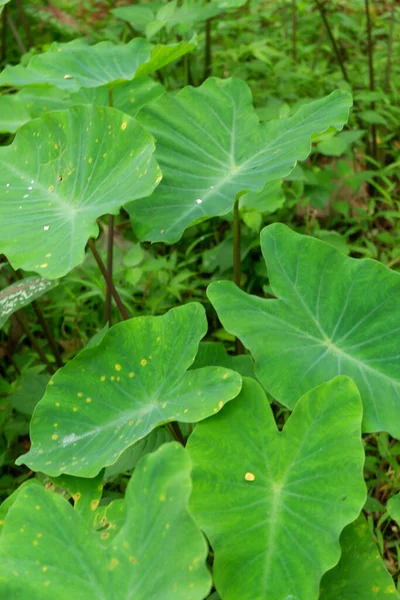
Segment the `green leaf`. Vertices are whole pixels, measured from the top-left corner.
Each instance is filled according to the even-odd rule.
[[[0,132],[4,132],[15,133],[20,126],[30,120],[30,115],[24,105],[19,98],[17,94],[7,94],[0,97]]]
[[[257,377],[273,397],[289,407],[293,407],[299,395],[340,373],[352,377],[360,391],[364,406],[363,431],[370,432],[385,430],[395,437],[400,437],[400,423],[397,417],[400,405],[400,366],[396,333],[400,330],[400,275],[369,259],[356,260],[345,256],[330,246],[313,238],[296,234],[282,224],[274,224],[264,229],[261,235],[261,243],[273,294],[279,299],[265,299],[245,294],[230,282],[217,282],[210,285],[208,293],[225,329],[239,337],[255,358]]]
[[[179,444],[173,443],[162,447],[154,454],[146,456],[139,464],[127,488],[125,502],[125,521],[111,544],[103,547],[98,533],[94,533],[86,522],[65,499],[36,485],[23,489],[7,512],[1,540],[0,587],[3,598],[28,598],[32,600],[66,600],[74,599],[119,600],[174,600],[181,598],[200,600],[206,597],[210,589],[210,576],[205,563],[207,548],[204,538],[187,511],[188,500],[191,488],[189,456]]]
[[[166,45],[158,44],[152,47],[151,52],[150,60],[139,67],[135,77],[142,77],[159,70],[165,66],[175,61],[190,52],[196,49],[197,44],[194,40],[188,41],[190,42],[183,41],[173,44]]]
[[[147,25],[155,19],[155,12],[152,10],[151,5],[135,5],[118,7],[110,10],[110,12],[120,19],[126,21],[131,24],[134,29],[139,32],[144,33]]]
[[[67,475],[63,475],[52,478],[53,484],[67,490],[74,502],[74,508],[81,516],[85,520],[92,523],[94,513],[98,506],[102,496],[103,488],[104,471],[101,471],[97,477],[89,479],[85,478],[74,477]]]
[[[49,374],[40,374],[28,371],[20,376],[15,383],[14,392],[8,397],[14,409],[24,414],[31,416],[35,407],[44,394],[47,385],[49,381]]]
[[[58,281],[50,281],[39,277],[31,276],[18,281],[5,288],[0,291],[0,328],[2,327],[10,315],[39,298],[47,291],[58,285]]]
[[[192,366],[194,368],[202,368],[208,366],[219,366],[234,370],[244,377],[244,376],[254,378],[254,364],[250,355],[233,356],[228,354],[223,344],[216,342],[201,342],[194,362]]]
[[[121,83],[113,87],[112,95],[113,101],[113,107],[133,117],[147,104],[152,102],[164,94],[164,87],[159,83],[154,81],[148,77],[141,77],[140,79]],[[69,104],[94,104],[98,106],[109,106],[109,92],[107,88],[81,88],[78,92],[71,94]]]
[[[105,480],[107,481],[115,479],[119,474],[124,473],[135,468],[140,459],[147,454],[153,452],[164,443],[172,441],[171,433],[165,427],[161,427],[152,431],[144,438],[140,440],[125,450],[114,464],[106,468],[105,473]]]
[[[373,110],[364,110],[366,111],[362,111],[357,115],[365,122],[371,124],[383,125],[387,126],[388,124],[386,119],[379,113]]]
[[[18,464],[25,463],[35,470],[44,472],[52,476],[63,472],[84,477],[94,477],[102,467],[114,464],[124,450],[144,437],[159,425],[176,420],[186,423],[196,422],[218,412],[226,402],[235,397],[240,391],[241,379],[237,373],[220,367],[210,367],[186,372],[194,360],[199,342],[206,332],[207,326],[204,310],[200,304],[192,303],[173,309],[161,317],[140,317],[119,323],[108,331],[99,345],[84,351],[54,375],[45,395],[35,410],[31,424],[31,451],[18,459]]]
[[[391,518],[396,521],[399,526],[400,524],[400,493],[392,497],[391,497],[387,503],[387,509]]]
[[[63,44],[53,43],[47,52],[33,56],[26,67],[21,65],[7,66],[0,75],[0,85],[9,85],[18,87],[41,84],[52,85],[62,90],[76,91],[81,87],[98,87],[115,82],[133,79],[139,66],[150,59],[150,44],[143,39],[137,38],[132,40],[127,44],[116,45],[107,41],[96,44],[90,45],[82,40],[77,40]]]
[[[69,110],[49,113],[40,119],[29,122],[19,130],[12,145],[0,147],[0,178],[2,226],[0,232],[0,252],[5,253],[15,269],[20,268],[43,273],[50,279],[61,277],[82,261],[87,240],[98,235],[97,218],[107,213],[116,214],[124,203],[151,193],[161,176],[153,156],[154,140],[131,118],[114,109],[76,105]]]
[[[364,453],[361,438],[361,401],[354,383],[346,377],[339,377],[311,391],[300,399],[282,432],[278,431],[271,408],[260,386],[254,380],[244,379],[241,395],[216,416],[196,426],[187,446],[193,461],[193,490],[190,502],[190,510],[210,541],[214,552],[214,579],[217,590],[224,600],[263,600],[267,598],[307,600],[317,599],[321,575],[336,564],[340,556],[339,537],[341,530],[358,515],[365,501],[366,491],[363,476]]]
[[[260,190],[269,182],[289,174],[297,160],[306,158],[310,151],[310,138],[313,133],[323,131],[331,124],[340,129],[347,119],[351,98],[347,92],[336,91],[327,97],[304,106],[292,117],[260,124],[252,103],[250,90],[244,82],[237,79],[222,80],[211,77],[198,88],[186,87],[177,94],[167,94],[141,111],[137,119],[157,138],[156,157],[162,169],[163,181],[152,196],[127,207],[139,238],[154,241],[175,242],[181,237],[185,228],[200,219],[225,214],[231,210],[236,196],[243,191]]]
[[[240,197],[239,204],[240,209],[253,209],[258,211],[261,213],[271,213],[282,207],[285,201],[285,195],[282,189],[282,180],[275,181],[272,181],[266,184],[262,190],[258,192],[249,192]]]
[[[389,598],[398,599],[399,595],[379,553],[377,546],[369,530],[365,517],[361,514],[357,520],[346,527],[341,534],[340,541],[342,552],[341,559],[336,567],[324,575],[321,584],[320,600],[336,600],[340,599],[347,600],[372,600]]]

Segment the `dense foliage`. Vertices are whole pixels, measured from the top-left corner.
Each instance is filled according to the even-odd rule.
[[[395,1],[176,0],[131,4],[127,2],[0,0],[2,26],[0,88],[0,457],[0,598],[36,599],[339,600],[397,598],[400,543],[400,372],[399,179],[399,27],[400,10]]]

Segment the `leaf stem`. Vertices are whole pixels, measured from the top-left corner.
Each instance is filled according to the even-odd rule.
[[[205,56],[204,71],[204,75],[203,79],[205,80],[211,76],[211,63],[212,59],[211,54],[211,27],[212,19],[207,19],[205,25]]]
[[[367,36],[367,41],[369,73],[369,88],[372,93],[375,89],[375,80],[374,76],[373,55],[372,28],[369,5],[369,0],[365,0],[365,12],[366,16]],[[372,124],[371,128],[372,140],[372,157],[377,161],[377,129],[375,124]],[[371,108],[374,112],[375,108],[375,102],[371,102]]]
[[[167,424],[167,427],[171,434],[173,438],[184,446],[185,446],[185,441],[182,433],[178,423],[175,421]]]
[[[92,239],[88,239],[88,245],[93,254],[93,255],[108,286],[119,310],[122,317],[125,320],[129,319],[129,316],[116,289],[102,260],[98,252]]]
[[[113,270],[113,256],[114,234],[114,215],[109,215],[108,223],[107,242],[107,271],[110,279],[112,282]],[[110,285],[107,284],[106,287],[105,310],[105,318],[111,328],[112,322],[112,293]],[[113,107],[113,88],[109,86],[108,90],[109,102],[109,107]]]
[[[387,57],[385,72],[385,76],[384,91],[389,94],[390,88],[391,61],[392,56],[393,44],[393,35],[395,19],[395,8],[396,0],[392,0],[391,10],[390,17],[390,26],[388,38]]]
[[[55,359],[58,368],[60,368],[64,365],[59,349],[55,340],[52,335],[44,316],[37,301],[33,300],[31,304],[42,328],[44,334],[48,342]],[[19,280],[23,280],[23,275],[19,271],[15,271],[15,275]]]
[[[239,210],[239,199],[236,197],[233,210],[233,282],[240,288],[241,286],[241,226]],[[244,353],[244,347],[240,340],[236,337],[236,353],[239,355]]]
[[[55,371],[53,367],[47,358],[45,353],[36,340],[34,336],[30,330],[25,314],[22,310],[19,310],[13,313],[18,323],[25,334],[28,338],[32,346],[43,362],[46,366],[47,370],[51,376]]]
[[[320,0],[315,0],[316,5],[320,13],[327,32],[331,42],[332,46],[345,81],[351,85],[344,62],[330,26],[329,22],[326,16],[325,7],[321,4]]]

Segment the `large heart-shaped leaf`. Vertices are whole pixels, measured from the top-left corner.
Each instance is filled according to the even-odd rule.
[[[8,511],[2,533],[0,551],[0,587],[3,598],[26,598],[30,600],[71,600],[126,600],[175,600],[180,597],[189,600],[203,600],[210,589],[210,576],[205,563],[207,548],[204,538],[186,509],[191,488],[189,456],[179,444],[173,443],[162,447],[154,454],[146,456],[139,464],[127,488],[125,501],[126,511],[125,522],[109,546],[104,547],[85,521],[64,498],[37,485],[27,487],[21,491]]]
[[[261,235],[261,245],[267,265],[271,288],[278,300],[262,298],[245,294],[230,282],[219,282],[211,284],[208,294],[225,328],[239,337],[255,358],[257,376],[269,392],[279,401],[290,407],[294,406],[299,395],[333,377],[338,374],[345,374],[353,378],[360,391],[364,406],[363,430],[368,432],[386,430],[396,437],[400,437],[400,366],[397,334],[400,329],[400,275],[369,259],[357,260],[345,256],[329,245],[310,237],[299,235],[282,224],[274,224],[264,229]]]
[[[339,537],[341,530],[359,514],[366,496],[363,474],[364,455],[361,439],[361,401],[354,383],[346,377],[340,377],[316,388],[300,399],[281,433],[277,429],[271,408],[260,386],[253,380],[245,378],[241,395],[215,417],[197,425],[187,445],[193,461],[193,490],[189,507],[214,549],[214,579],[217,590],[224,600],[255,600],[295,598],[299,600],[317,599],[320,579],[324,572],[335,565],[340,556]]]
[[[108,331],[99,345],[83,351],[73,360],[55,374],[44,397],[35,410],[31,423],[32,449],[17,460],[19,464],[26,463],[34,470],[57,476],[61,472],[88,477],[96,475],[102,467],[113,464],[124,450],[160,425],[171,421],[196,422],[218,412],[226,402],[235,397],[240,391],[241,379],[237,373],[221,367],[209,367],[187,371],[194,360],[200,340],[208,330],[204,310],[200,304],[192,303],[173,309],[161,317],[140,317],[119,323]]]
[[[144,39],[137,38],[132,40],[127,44],[115,45],[108,41],[90,45],[82,40],[77,40],[63,44],[54,43],[47,52],[33,56],[26,67],[22,65],[7,66],[0,75],[0,85],[10,85],[18,87],[41,84],[53,85],[60,89],[70,91],[76,91],[81,87],[98,87],[116,81],[133,79],[139,66],[150,59],[150,44]]]
[[[116,214],[124,203],[150,193],[162,177],[153,156],[154,144],[152,137],[130,117],[114,109],[89,106],[75,106],[68,110],[50,113],[23,126],[18,132],[12,145],[0,147],[0,209],[2,220],[0,231],[0,252],[5,253],[14,267],[43,273],[49,279],[61,277],[82,261],[87,240],[98,233],[97,218],[107,213]]]
[[[341,558],[337,566],[325,574],[321,583],[320,600],[382,600],[391,598],[395,600],[400,597],[380,555],[375,542],[369,530],[365,517],[361,514],[357,520],[346,527],[341,534],[340,541],[342,552]]]
[[[14,283],[0,291],[0,329],[11,314],[29,304],[43,295],[47,291],[55,287],[59,283],[56,281],[52,281],[33,276],[34,277],[28,277]]]
[[[151,46],[145,39],[136,38],[125,44],[116,45],[108,41],[90,45],[83,40],[76,40],[63,44],[55,43],[51,45],[48,51],[33,57],[26,67],[22,65],[7,66],[0,75],[0,85],[10,85],[18,87],[41,84],[52,85],[61,90],[74,92],[82,88],[94,88],[131,80],[135,77],[141,77],[158,70],[196,48],[196,43],[183,41],[175,44]]]
[[[6,132],[15,133],[20,126],[30,120],[30,116],[26,108],[16,94],[7,94],[0,97],[0,132]]]
[[[293,169],[297,160],[305,158],[310,151],[310,139],[313,133],[325,131],[330,125],[340,129],[347,120],[351,97],[347,92],[336,91],[327,97],[304,106],[292,117],[260,124],[252,103],[250,90],[244,82],[237,79],[222,80],[211,78],[198,88],[187,87],[177,94],[167,94],[141,111],[138,119],[157,139],[156,157],[163,171],[163,182],[151,197],[127,207],[132,217],[136,232],[142,240],[173,242],[180,238],[185,228],[196,220],[227,213],[232,207],[237,194],[246,190],[259,190],[268,182],[286,175]]]

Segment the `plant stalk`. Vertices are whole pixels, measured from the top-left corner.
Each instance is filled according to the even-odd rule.
[[[42,328],[44,334],[48,342],[55,359],[58,368],[61,368],[64,364],[58,347],[56,342],[48,326],[43,314],[37,301],[33,300],[31,304]],[[23,280],[23,275],[19,271],[15,271],[15,275],[19,280]]]
[[[13,35],[21,54],[25,54],[27,51],[13,20],[10,14],[7,14],[7,23]]]
[[[235,201],[233,211],[233,281],[240,289],[241,285],[241,226],[239,210],[239,202],[238,197]],[[244,349],[243,345],[240,340],[236,337],[236,352],[238,355],[244,353]]]
[[[367,43],[369,74],[369,88],[372,93],[375,89],[375,80],[374,76],[373,55],[372,28],[369,6],[369,0],[365,0],[365,9],[367,29]],[[377,129],[375,124],[372,124],[371,128],[372,146],[372,150],[371,154],[375,161],[377,160]],[[375,111],[375,102],[371,102],[371,109]]]
[[[326,16],[325,9],[320,0],[315,0],[316,5],[321,15],[324,25],[329,37],[335,54],[343,76],[346,82],[351,85],[344,62],[340,53],[340,51],[335,39],[331,28],[328,20]]]
[[[102,260],[98,252],[92,239],[88,239],[88,245],[93,254],[95,259],[106,282],[107,286],[111,289],[111,293],[114,299],[122,317],[125,320],[129,319],[129,316],[116,289]]]
[[[293,62],[297,64],[297,13],[296,0],[292,0],[292,50]]]
[[[5,5],[1,16],[2,18],[2,27],[1,46],[2,44],[1,51],[1,64],[4,65],[6,61],[7,55],[7,5]]]
[[[395,8],[396,0],[392,0],[391,10],[390,17],[390,26],[388,38],[387,61],[386,60],[385,77],[384,90],[387,94],[390,90],[390,85],[391,65],[391,61],[393,46],[393,35],[395,19]]]
[[[47,358],[45,353],[36,340],[34,336],[30,330],[26,317],[22,310],[19,310],[13,313],[18,323],[25,334],[28,338],[32,346],[43,362],[46,366],[47,370],[51,376],[55,371],[53,367]]]
[[[113,256],[114,234],[114,215],[109,215],[108,221],[107,244],[107,269],[110,280],[112,281],[113,271]],[[107,283],[106,287],[105,308],[105,319],[111,328],[112,322],[112,292],[110,287]],[[113,90],[111,86],[108,90],[109,96],[109,106],[113,108]]]
[[[204,71],[204,75],[203,79],[205,80],[211,76],[212,63],[211,48],[211,27],[212,19],[207,19],[205,25],[205,56]]]
[[[185,446],[185,441],[182,433],[178,423],[176,422],[169,422],[171,423],[167,423],[167,427],[174,439],[178,442]]]

